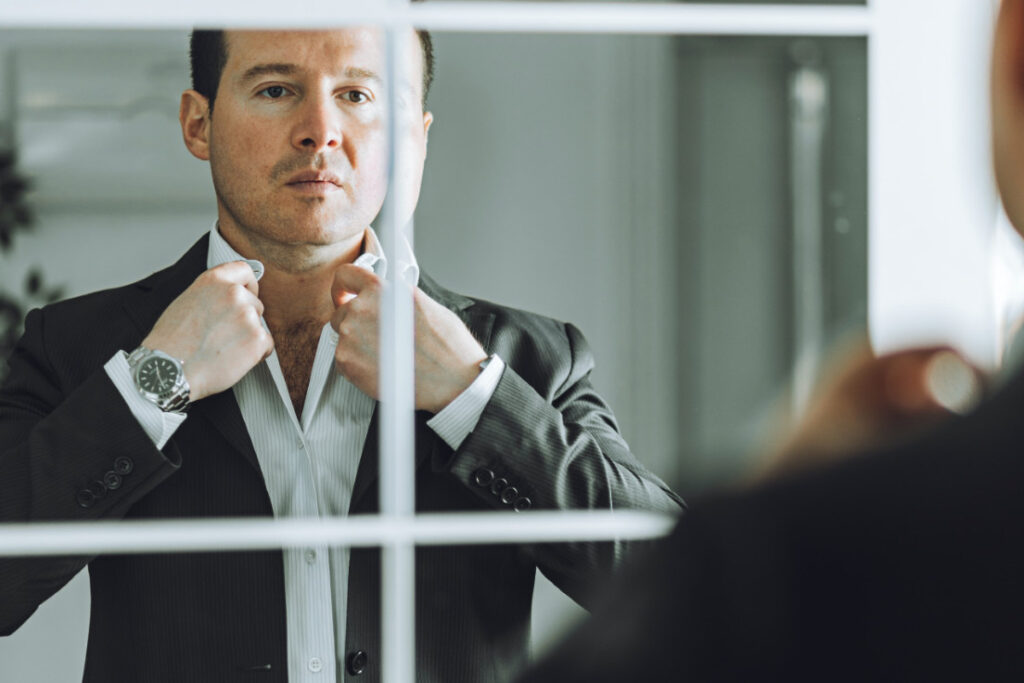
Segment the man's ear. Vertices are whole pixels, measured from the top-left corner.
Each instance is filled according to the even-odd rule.
[[[1020,0],[1002,0],[999,9],[999,31],[1006,50],[1005,58],[1010,59],[1009,70],[1012,77],[1015,94],[1018,98],[1024,95],[1024,2]]]
[[[207,98],[194,90],[188,90],[182,93],[179,114],[179,120],[185,145],[193,156],[204,161],[208,161],[210,157],[209,150],[210,122],[210,113],[209,102]]]
[[[429,129],[433,121],[433,117],[432,112],[426,111],[423,113],[424,135],[424,145],[426,148],[429,138]]]

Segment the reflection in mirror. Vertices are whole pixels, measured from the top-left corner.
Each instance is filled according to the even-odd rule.
[[[433,308],[438,325],[465,325],[486,348],[505,345],[501,362],[583,416],[585,438],[620,441],[604,432],[613,418],[593,396],[610,406],[623,436],[622,458],[638,460],[651,473],[640,478],[653,498],[611,495],[611,505],[665,509],[675,505],[657,477],[687,496],[739,474],[792,375],[797,359],[847,327],[864,326],[866,289],[866,178],[865,45],[863,40],[696,39],[436,34],[436,79],[428,101],[429,151],[416,219],[416,262],[422,289],[457,311]],[[177,97],[189,87],[188,36],[182,32],[31,32],[0,33],[6,79],[3,130],[30,189],[19,196],[34,218],[31,231],[16,230],[0,267],[0,289],[22,304],[40,305],[56,287],[69,297],[134,282],[177,261],[219,216],[208,165],[196,160],[218,129],[204,129],[200,117],[182,142]],[[375,491],[365,454],[375,452],[372,389],[351,381],[344,418],[359,432],[319,477],[287,467],[332,440],[328,428],[317,435],[316,408],[334,373],[332,356],[294,354],[260,379],[264,392],[286,391],[288,429],[247,436],[246,425],[272,422],[238,394],[238,410],[211,395],[204,432],[220,445],[201,471],[187,460],[159,488],[189,501],[180,508],[147,508],[146,497],[132,503],[130,515],[217,515],[218,504],[197,504],[241,495],[252,512],[272,505],[302,515],[373,512]],[[502,583],[491,588],[515,614],[515,633],[505,635],[511,663],[527,645],[539,652],[582,611],[533,568],[538,562],[524,549],[480,547],[429,563],[424,572],[471,572],[470,586],[485,593],[480,571]],[[0,680],[75,679],[82,669],[89,597],[84,571],[12,636],[0,640]],[[439,445],[422,477],[446,482],[417,490],[421,508],[471,510],[517,506],[538,483],[466,458],[452,465]],[[107,319],[84,315],[59,331],[84,347],[123,343],[130,352],[173,298],[157,279],[143,296],[166,298],[123,333]],[[348,668],[352,630],[353,601],[349,590],[347,619],[331,613],[305,616],[332,624],[334,643],[315,644],[339,656],[287,652],[307,672]],[[154,559],[152,569],[182,561],[199,568],[250,557],[240,576],[262,566],[273,581],[289,586],[273,553]],[[279,359],[299,348],[315,348],[327,331],[313,315],[273,334]],[[592,395],[568,397],[571,362],[585,357],[582,333],[595,363]],[[225,160],[222,194],[254,192],[253,166]],[[482,303],[472,307],[489,315],[475,318],[459,305],[464,294],[573,323],[573,330]],[[348,573],[321,572],[320,583],[371,580],[372,566],[333,550]],[[293,75],[276,73],[258,91],[262,107],[281,107]],[[239,128],[246,134],[223,139],[240,160],[267,142],[258,128]],[[418,615],[440,618],[452,604],[426,589],[417,596]],[[375,133],[353,112],[340,134],[341,147]],[[285,575],[314,570],[323,554],[290,553]],[[317,144],[316,115],[309,115],[295,145]],[[42,284],[28,303],[21,289],[33,268],[41,268]],[[291,392],[288,372],[306,365],[301,381],[322,393]],[[819,79],[818,99],[799,96],[800,73]],[[547,562],[561,588],[577,561]],[[339,287],[348,292],[368,286],[363,271],[352,271]],[[336,490],[368,496],[359,510],[337,502]],[[474,483],[482,468],[508,483],[497,490]],[[497,614],[482,615],[473,632],[509,623]],[[821,284],[811,301],[796,298],[808,276]],[[179,449],[199,447],[196,429],[178,434]],[[537,346],[559,350],[528,373]],[[438,437],[436,429],[420,420],[420,445]],[[205,251],[192,254],[197,275],[211,263]],[[353,86],[345,107],[363,106],[363,95]],[[219,95],[214,105],[232,116],[232,99]],[[237,600],[259,601],[239,580]],[[494,449],[481,430],[464,437]],[[57,328],[38,329],[34,333],[50,344]],[[280,473],[287,485],[273,486],[267,473]],[[597,497],[585,504],[605,508],[610,497]],[[95,591],[118,591],[115,583],[92,586]],[[245,270],[228,275],[252,286]],[[327,181],[318,178],[294,178],[305,186]],[[217,262],[235,257],[229,242]],[[289,179],[303,168],[276,168]],[[281,629],[298,629],[290,613]],[[244,223],[244,211],[224,214]],[[524,449],[518,436],[506,450]],[[254,652],[251,666],[267,664]]]

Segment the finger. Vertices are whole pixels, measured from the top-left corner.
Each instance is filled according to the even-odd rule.
[[[897,352],[886,357],[887,364],[884,370],[884,392],[892,406],[908,414],[927,412],[943,412],[966,413],[979,401],[983,393],[983,375],[964,357],[949,347],[930,347],[926,348]]]
[[[344,305],[340,305],[331,316],[330,325],[335,332],[339,332],[340,326],[342,322],[345,318],[348,312],[348,308]]]
[[[232,305],[243,308],[250,307],[255,310],[258,316],[262,316],[265,309],[263,302],[248,288],[240,284],[231,284],[229,288],[230,301]]]
[[[346,264],[341,266],[336,270],[332,287],[332,299],[336,306],[345,303],[366,288],[379,283],[379,279],[374,273],[354,264]]]
[[[984,374],[959,354],[952,350],[945,350],[935,354],[929,359],[926,370],[925,384],[930,395],[936,403],[952,413],[965,414],[978,405],[984,394]]]
[[[212,268],[211,271],[216,273],[218,277],[225,281],[241,285],[250,291],[254,296],[258,296],[259,290],[258,284],[255,275],[251,266],[244,261],[231,261]]]

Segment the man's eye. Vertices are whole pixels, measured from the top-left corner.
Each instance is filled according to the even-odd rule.
[[[278,85],[274,85],[266,88],[260,91],[260,94],[265,94],[268,98],[276,99],[282,97],[287,92],[283,86]]]
[[[359,104],[365,103],[370,101],[370,97],[364,92],[355,90],[345,92],[345,97],[351,102]]]

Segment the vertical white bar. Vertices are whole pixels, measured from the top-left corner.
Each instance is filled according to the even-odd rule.
[[[397,26],[386,30],[386,90],[388,106],[388,140],[389,150],[388,193],[382,213],[382,240],[388,263],[388,283],[382,299],[380,374],[381,403],[380,436],[380,513],[395,518],[407,518],[414,514],[414,353],[412,293],[403,280],[403,240],[411,241],[411,221],[403,214],[411,199],[405,196],[409,188],[403,186],[403,138],[409,112],[403,110],[402,90],[408,63],[410,26]],[[408,540],[388,539],[382,547],[382,627],[381,667],[383,683],[410,683],[415,680],[415,548]]]
[[[873,27],[869,48],[869,179],[870,199],[869,242],[869,322],[874,346],[879,352],[921,343],[952,343],[985,367],[994,364],[997,346],[994,308],[989,289],[989,242],[995,223],[995,198],[988,151],[987,77],[993,2],[973,0],[872,0]]]
[[[819,362],[825,339],[825,291],[823,261],[823,148],[827,125],[829,92],[826,74],[821,68],[805,65],[797,68],[790,77],[791,139],[791,189],[793,208],[793,276],[794,332],[793,413],[800,416],[807,407],[816,378]]]

